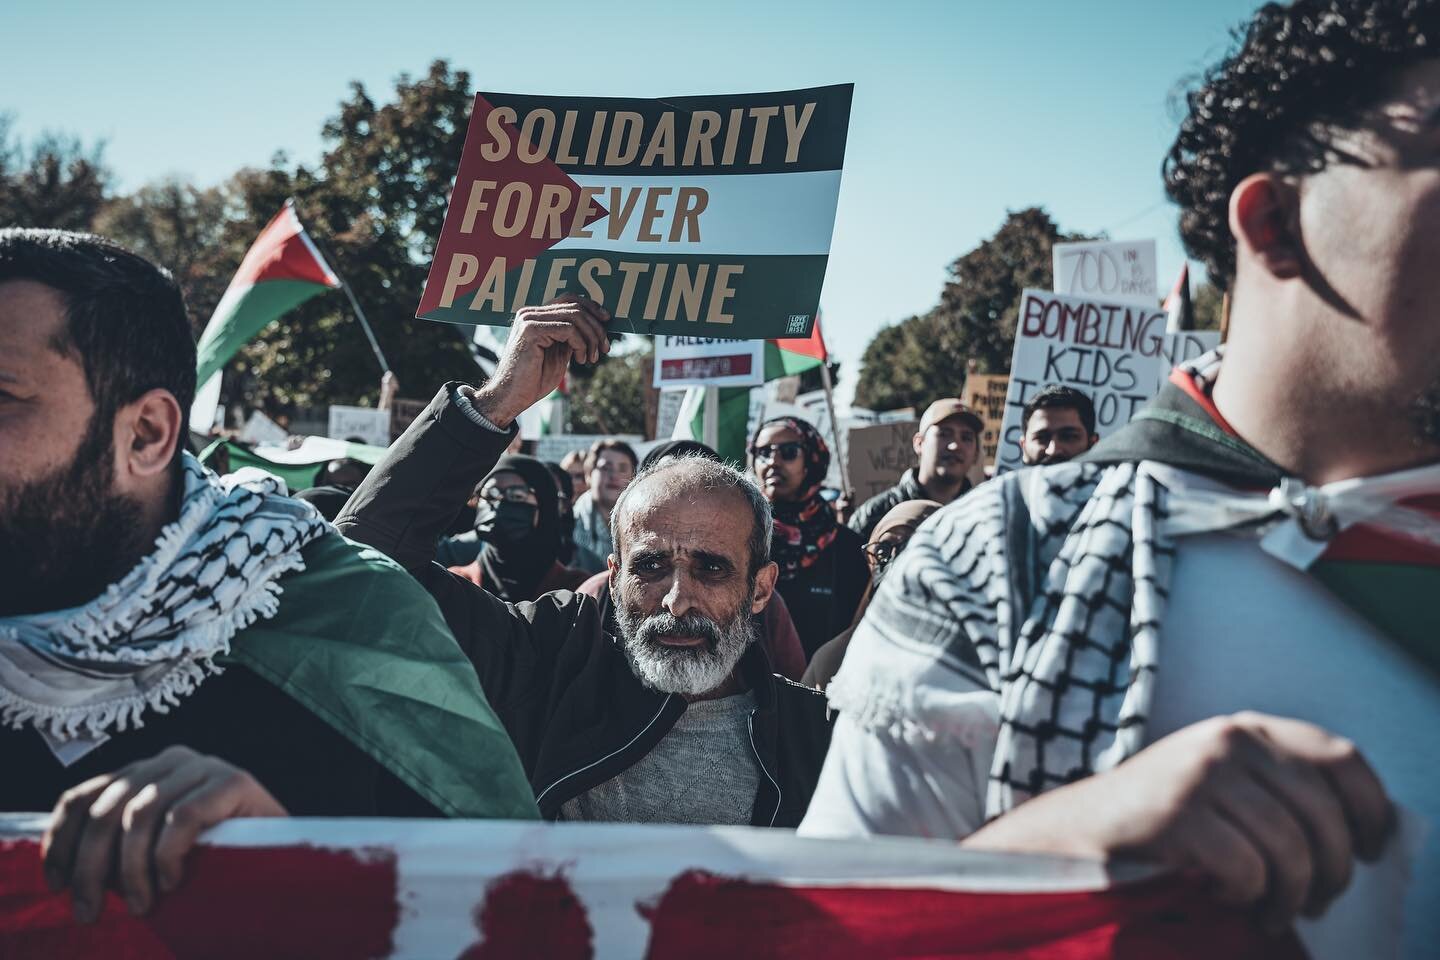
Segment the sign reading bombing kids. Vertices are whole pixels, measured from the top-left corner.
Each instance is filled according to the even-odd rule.
[[[458,174],[417,316],[438,321],[508,325],[519,307],[543,304],[566,292],[583,295],[603,305],[613,317],[612,330],[645,334],[746,340],[808,336],[814,323],[833,228],[853,87],[842,85],[777,93],[659,99],[568,98],[486,93],[476,95]]]

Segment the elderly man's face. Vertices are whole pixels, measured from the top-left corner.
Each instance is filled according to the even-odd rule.
[[[769,563],[751,580],[749,542],[754,517],[744,497],[734,490],[670,490],[655,482],[656,495],[648,499],[637,490],[628,501],[622,529],[615,532],[621,556],[610,558],[612,595],[626,648],[638,677],[650,687],[672,693],[700,696],[724,684],[755,635],[751,615],[763,609],[771,594],[778,570]]]

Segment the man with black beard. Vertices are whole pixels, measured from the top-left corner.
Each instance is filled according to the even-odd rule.
[[[534,806],[517,759],[431,599],[383,555],[344,540],[309,505],[280,496],[269,485],[231,483],[212,475],[181,447],[184,419],[195,390],[196,349],[180,292],[167,273],[101,238],[57,231],[0,230],[0,756],[0,811],[56,810],[44,847],[51,885],[70,887],[81,920],[97,917],[108,877],[138,913],[179,878],[183,854],[202,829],[226,817],[296,815],[534,816]]]
[[[588,300],[569,296],[549,305],[520,310],[494,376],[481,387],[447,384],[377,466],[336,521],[342,533],[382,550],[411,571],[434,595],[521,756],[543,816],[553,819],[795,826],[805,812],[828,744],[829,724],[821,695],[774,675],[751,624],[773,592],[778,572],[769,555],[772,524],[769,503],[745,473],[701,457],[667,458],[640,472],[618,499],[611,515],[616,550],[607,560],[620,637],[608,635],[592,598],[563,591],[510,605],[434,562],[436,538],[466,501],[475,477],[489,473],[514,433],[517,416],[556,387],[570,361],[593,362],[608,350],[605,309]]]

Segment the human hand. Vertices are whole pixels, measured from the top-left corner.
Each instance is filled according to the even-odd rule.
[[[478,411],[498,427],[507,428],[515,418],[558,386],[572,358],[584,363],[594,363],[611,350],[604,326],[610,319],[609,312],[594,302],[573,294],[565,294],[543,307],[524,307],[518,312],[493,376],[482,386],[475,389],[473,402]]]
[[[965,847],[1058,854],[1104,859],[1121,857],[1153,861],[1210,878],[1220,900],[1261,906],[1268,926],[1280,930],[1300,912],[1317,917],[1348,884],[1356,855],[1368,861],[1379,856],[1394,824],[1394,811],[1382,785],[1354,745],[1311,724],[1254,713],[1243,713],[1196,723],[1161,739],[1114,769],[1036,797],[966,838]]]
[[[106,878],[114,878],[132,913],[143,914],[154,903],[156,884],[163,893],[173,890],[181,880],[183,859],[202,831],[228,818],[288,815],[284,808],[248,773],[218,758],[202,755],[184,746],[173,746],[148,759],[131,764],[114,773],[96,777],[65,792],[57,803],[42,842],[43,872],[51,889],[70,888],[77,921],[91,923],[101,915]]]

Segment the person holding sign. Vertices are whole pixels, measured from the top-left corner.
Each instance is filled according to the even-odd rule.
[[[885,578],[826,694],[841,717],[805,831],[812,834],[896,833],[962,839],[968,846],[1141,859],[1208,877],[1218,897],[1255,907],[1256,920],[1295,931],[1312,958],[1431,957],[1440,938],[1440,846],[1417,847],[1402,805],[1433,825],[1440,821],[1440,770],[1428,759],[1440,720],[1440,658],[1434,597],[1440,590],[1440,294],[1440,178],[1436,160],[1440,134],[1440,2],[1301,1],[1264,6],[1194,93],[1165,171],[1187,246],[1231,298],[1228,343],[1175,371],[1156,399],[1078,460],[1009,473],[934,515]]]
[[[771,554],[780,568],[778,591],[791,611],[808,661],[820,647],[849,626],[870,579],[862,542],[854,532],[841,524],[820,491],[831,460],[828,446],[816,427],[796,417],[781,417],[763,422],[750,449],[753,469],[774,511],[776,535]]]
[[[518,751],[543,817],[563,820],[795,826],[806,808],[830,738],[823,696],[775,676],[757,637],[754,615],[766,607],[779,572],[770,558],[771,507],[749,476],[729,465],[694,456],[666,457],[637,474],[616,499],[610,518],[616,548],[607,559],[616,632],[610,633],[593,598],[566,591],[544,593],[532,602],[509,603],[434,563],[436,538],[463,505],[475,476],[491,473],[524,411],[554,390],[573,358],[593,363],[611,348],[605,332],[611,315],[594,302],[567,295],[547,306],[521,309],[492,377],[480,388],[448,383],[363,483],[335,524],[347,536],[382,550],[409,570],[434,596]]]
[[[912,442],[919,459],[918,465],[906,471],[895,486],[872,497],[858,508],[850,519],[848,527],[866,540],[883,517],[898,504],[913,500],[931,500],[945,505],[970,491],[972,485],[968,475],[980,455],[980,438],[984,432],[984,421],[958,398],[945,398],[934,402],[927,408]]]

